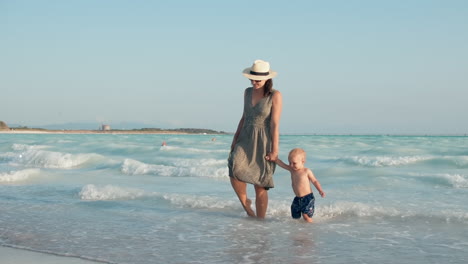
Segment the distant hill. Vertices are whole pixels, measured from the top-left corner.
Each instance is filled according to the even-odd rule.
[[[135,129],[133,130],[148,131],[165,131],[178,132],[194,134],[224,134],[227,132],[221,131],[217,131],[209,129],[188,128],[186,128],[168,129],[150,128],[144,128],[142,129]]]
[[[36,125],[26,125],[27,127],[32,128],[41,128],[51,130],[97,130],[101,129],[102,123],[96,122],[81,122],[79,123],[64,123],[58,124]],[[105,123],[110,125],[112,130],[113,129],[128,130],[145,128],[154,126],[148,124],[136,122],[121,122],[119,123]],[[16,126],[10,126],[13,127],[20,127],[24,125],[18,125]]]
[[[110,131],[122,132],[125,131],[150,132],[158,132],[160,131],[177,132],[195,134],[224,134],[227,132],[221,131],[216,131],[211,129],[199,128],[163,128],[153,127],[147,124],[134,122],[123,122],[119,123],[110,123]],[[101,130],[103,124],[97,123],[93,123],[66,123],[62,124],[42,125],[35,126],[15,125],[11,125],[10,128],[22,129],[51,130],[90,130],[92,131]]]
[[[0,122],[0,130],[8,130],[9,128],[7,124],[5,122],[1,121]]]

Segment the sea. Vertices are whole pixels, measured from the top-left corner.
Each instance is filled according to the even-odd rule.
[[[468,136],[320,135],[280,135],[280,158],[286,162],[289,150],[301,146],[307,153],[306,167],[311,168],[327,195],[322,199],[316,190],[314,224],[290,217],[290,203],[294,197],[288,172],[278,167],[274,176],[275,188],[269,190],[269,203],[266,220],[257,220],[247,217],[230,185],[226,163],[233,135],[194,134],[190,135],[162,134],[0,134],[0,246],[15,248],[106,263],[323,263],[468,263]],[[248,198],[255,199],[253,186],[248,186]]]

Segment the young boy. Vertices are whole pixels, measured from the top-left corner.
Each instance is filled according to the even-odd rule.
[[[301,217],[301,212],[305,221],[312,222],[312,217],[314,213],[315,200],[309,181],[313,184],[318,191],[321,197],[325,197],[325,193],[323,191],[319,182],[315,177],[312,171],[304,166],[306,157],[306,154],[304,150],[300,148],[296,148],[291,150],[288,157],[289,166],[279,159],[275,160],[279,166],[287,170],[291,173],[292,187],[296,196],[291,205],[291,214],[293,218],[298,219]]]

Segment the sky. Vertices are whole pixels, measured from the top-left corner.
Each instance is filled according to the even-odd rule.
[[[280,134],[468,134],[468,0],[398,0],[262,1],[176,0],[172,1],[68,0],[0,0],[0,121],[32,127],[54,124],[77,123],[116,124],[124,122],[134,122],[160,128],[205,128],[229,132],[235,131],[243,109],[243,92],[251,83],[240,73],[257,59],[267,60],[278,75],[274,80],[274,88],[280,91],[283,97]]]

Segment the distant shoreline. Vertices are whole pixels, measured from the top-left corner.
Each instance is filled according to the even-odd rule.
[[[63,134],[188,134],[228,134],[225,132],[220,132],[212,130],[202,129],[173,129],[169,130],[159,129],[147,129],[125,130],[87,130],[83,129],[77,130],[51,130],[47,129],[21,128],[11,128],[4,130],[0,130],[0,134]]]
[[[218,131],[210,129],[196,128],[184,128],[170,129],[152,128],[130,129],[92,130],[94,129],[51,129],[39,128],[17,127],[0,128],[0,134],[171,134],[178,135],[176,134],[185,135],[232,135],[232,132]],[[382,134],[364,133],[280,133],[281,136],[368,136],[373,137],[373,136],[418,137],[467,137],[468,133],[450,134],[403,133],[400,134],[396,133],[380,133]]]
[[[54,130],[35,128],[9,128],[11,129],[0,130],[0,134],[151,134],[196,135],[232,135],[233,133],[229,132],[209,130],[205,129],[145,129],[123,130],[97,130],[75,129]],[[341,134],[337,133],[324,134],[318,133],[282,133],[281,136],[335,136],[339,137],[344,136],[361,136],[380,137],[384,136],[397,137],[467,137],[468,134],[391,134],[387,133],[379,134],[359,134],[345,133]]]

